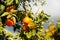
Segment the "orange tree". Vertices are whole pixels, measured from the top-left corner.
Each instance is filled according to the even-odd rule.
[[[54,30],[54,26],[48,28],[50,28],[50,31],[48,29],[48,32],[47,30],[45,35],[44,31],[43,27],[44,29],[44,22],[46,22],[50,16],[50,15],[45,14],[45,12],[43,10],[39,13],[38,14],[36,17],[31,10],[28,12],[27,11],[26,5],[25,4],[25,0],[23,3],[23,7],[25,11],[20,11],[18,10],[19,2],[21,0],[0,0],[0,4],[1,2],[0,7],[1,7],[0,10],[1,10],[0,13],[0,19],[3,19],[1,20],[0,21],[0,39],[3,40],[17,40],[15,39],[20,40],[51,40],[49,39],[53,40],[55,40],[49,37],[51,36],[46,36],[47,33],[49,34],[50,32],[51,31]],[[17,29],[18,34],[14,35],[10,32],[7,32],[5,28],[4,28],[6,25],[10,27],[11,25],[14,29],[12,30],[16,31]],[[43,3],[44,5],[44,2]],[[3,27],[2,28],[2,26],[3,26]],[[51,29],[52,27],[52,30]],[[17,37],[16,38],[16,36],[17,36]]]

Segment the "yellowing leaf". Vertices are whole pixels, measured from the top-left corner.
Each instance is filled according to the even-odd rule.
[[[2,30],[2,27],[0,27],[0,30]]]
[[[17,4],[20,2],[18,0],[14,0],[16,1],[16,5]]]
[[[32,35],[35,36],[36,34],[36,32],[33,28],[32,33]]]
[[[8,15],[7,17],[8,18],[6,19],[11,18],[12,15]]]
[[[15,25],[16,21],[16,18],[14,17],[10,18],[13,19]]]
[[[7,32],[6,35],[6,36],[10,36],[12,33],[11,32]]]
[[[31,33],[26,33],[26,37],[29,38],[31,38],[32,34],[31,36]]]
[[[1,16],[1,17],[5,16],[9,14],[8,12],[4,12]]]

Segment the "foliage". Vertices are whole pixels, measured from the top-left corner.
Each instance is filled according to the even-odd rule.
[[[0,40],[55,40],[56,36],[59,40],[60,35],[60,22],[58,22],[56,26],[57,26],[56,29],[54,25],[52,26],[53,25],[48,25],[50,26],[48,30],[47,29],[45,33],[44,28],[44,22],[48,21],[48,19],[50,16],[51,15],[47,15],[44,11],[45,10],[40,11],[40,13],[36,13],[36,17],[31,10],[30,8],[29,12],[27,12],[27,8],[25,4],[25,0],[21,0],[23,1],[23,7],[25,11],[20,11],[18,10],[20,3],[19,5],[20,0],[0,0],[1,4],[0,5],[0,11],[1,9],[0,14]],[[16,34],[14,34],[11,32],[7,32],[6,28],[4,27],[7,25],[8,27],[8,25],[7,24],[8,24],[11,22],[12,23],[11,19],[12,19],[14,23],[12,27],[15,29],[13,29],[15,33],[16,29],[17,30]],[[9,23],[9,21],[6,23],[7,18],[8,19],[11,21]],[[46,2],[44,1],[42,2],[41,0],[42,5]],[[27,0],[29,1],[31,0]],[[58,35],[59,37],[57,37]],[[33,1],[34,1],[35,0],[33,0]],[[38,14],[38,15],[37,16],[37,14]],[[9,26],[9,27],[10,27],[11,26]],[[51,30],[51,28],[52,28],[52,29]]]

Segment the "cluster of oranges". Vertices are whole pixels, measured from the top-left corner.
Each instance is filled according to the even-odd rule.
[[[32,19],[27,16],[24,18],[23,17],[23,22],[24,26],[23,24],[22,29],[23,31],[27,30],[27,26],[29,29],[34,29],[35,26],[32,20]]]
[[[50,28],[45,31],[47,35],[50,35],[54,33],[55,27],[54,25],[50,25],[49,27]]]

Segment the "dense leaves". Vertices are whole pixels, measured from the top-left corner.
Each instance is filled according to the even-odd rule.
[[[35,15],[33,14],[32,9],[29,10],[27,9],[27,6],[25,2],[26,2],[26,0],[22,0],[20,1],[20,0],[0,0],[0,40],[59,40],[60,39],[60,21],[58,21],[58,23],[57,23],[57,27],[55,28],[55,26],[54,25],[49,25],[49,28],[46,31],[44,31],[44,22],[48,21],[48,19],[51,16],[45,13],[43,9],[40,13],[37,12],[36,14],[39,14],[35,16]],[[6,30],[6,28],[5,28],[6,25],[9,26],[9,27],[12,26],[15,34],[12,33],[12,32],[9,32]],[[24,9],[24,11],[20,11],[20,10],[18,10],[20,6],[20,2],[24,4],[22,4]],[[42,0],[40,1],[42,6],[45,3],[45,1],[43,1]],[[31,0],[27,0],[29,3]],[[34,4],[34,5],[37,5],[37,3]],[[30,8],[32,7],[29,4]],[[33,2],[36,0],[33,0]],[[57,39],[56,39],[57,36]],[[24,1],[22,2],[22,1]],[[28,12],[28,11],[30,11]],[[2,26],[4,26],[2,27]]]

